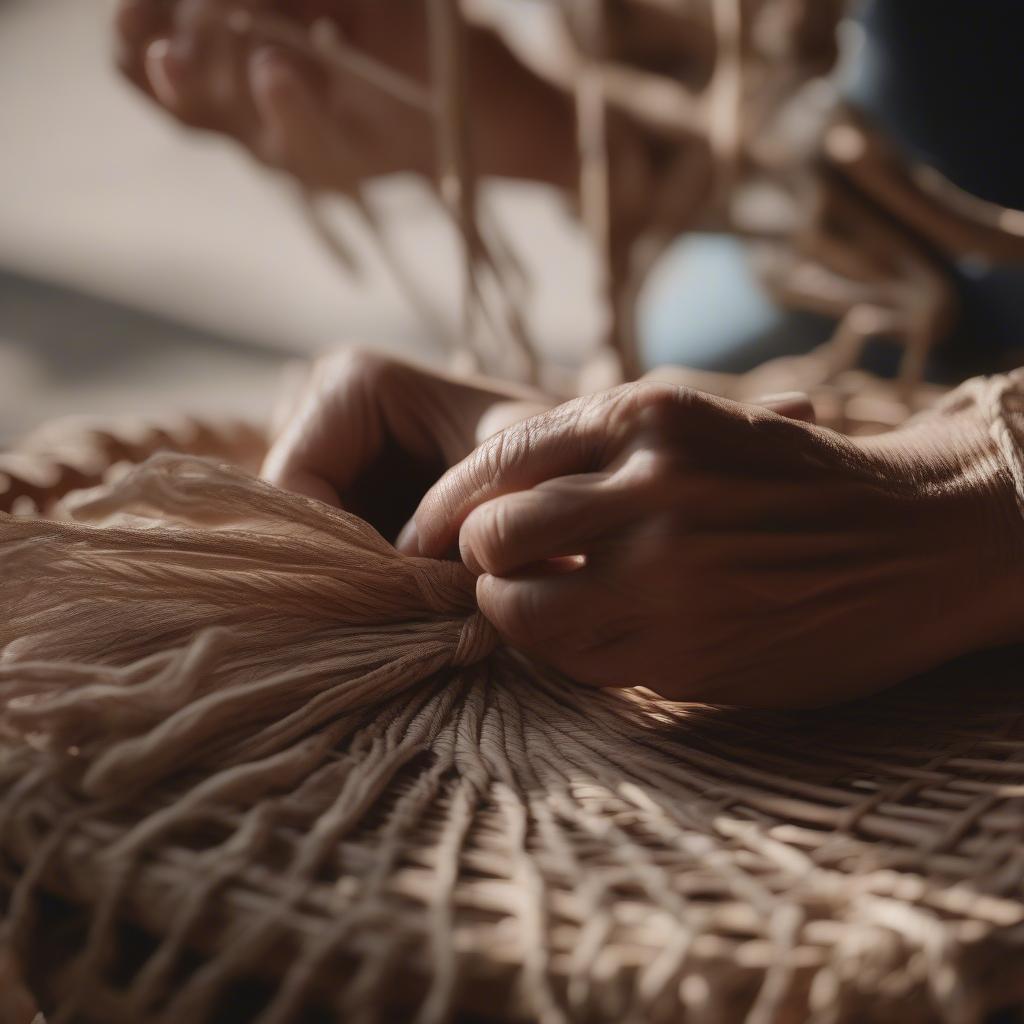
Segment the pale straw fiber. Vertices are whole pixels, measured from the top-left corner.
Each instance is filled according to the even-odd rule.
[[[1024,995],[1024,707],[1018,657],[988,656],[848,708],[801,714],[744,712],[660,703],[642,690],[584,690],[502,648],[473,605],[471,579],[455,564],[405,559],[360,519],[278,491],[218,462],[164,453],[53,510],[37,489],[36,504],[57,518],[0,515],[0,889],[7,895],[4,929],[53,1022],[541,1020],[545,1021],[971,1021]],[[117,435],[93,430],[78,448],[51,438],[27,459],[7,461],[8,493],[25,499],[29,460],[58,492],[83,480],[83,453],[116,450]],[[178,431],[182,447],[212,449],[211,432]],[[175,431],[138,435],[137,450],[174,443]]]

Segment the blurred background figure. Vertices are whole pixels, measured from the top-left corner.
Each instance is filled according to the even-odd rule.
[[[3,0],[0,4],[0,138],[0,442],[55,414],[175,409],[260,413],[271,403],[282,365],[343,341],[440,358],[418,310],[410,305],[374,242],[341,201],[329,212],[356,248],[358,273],[346,273],[309,228],[293,178],[260,172],[243,150],[222,135],[186,132],[130,88],[114,69],[111,23],[116,6],[107,0]],[[1017,108],[1024,72],[1013,51],[1024,16],[1009,0],[936,4],[872,0],[850,6],[834,81],[842,93],[885,129],[901,149],[981,198],[1020,208],[1024,145]],[[643,360],[741,372],[774,355],[803,352],[829,337],[836,323],[826,315],[782,310],[761,284],[741,243],[725,235],[693,234],[672,245],[648,279],[638,313]],[[496,215],[533,273],[529,317],[547,358],[568,364],[579,358],[600,327],[598,272],[582,231],[565,213],[562,191],[575,174],[552,131],[524,139],[504,130],[516,117],[514,89],[494,127],[500,177],[487,187]],[[411,175],[388,173],[372,184],[376,207],[405,269],[439,308],[457,309],[460,254],[450,227]],[[955,269],[962,314],[952,341],[997,353],[1020,345],[1024,297],[1020,270],[966,261]],[[572,123],[566,118],[563,145],[572,145]]]

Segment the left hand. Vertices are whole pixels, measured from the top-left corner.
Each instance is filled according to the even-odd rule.
[[[334,24],[349,47],[425,89],[430,84],[428,11],[423,0],[117,0],[118,63],[128,80],[183,124],[231,135],[263,163],[287,172],[312,190],[348,192],[370,178],[403,171],[433,176],[437,164],[433,122],[429,112],[387,92],[358,72],[330,66],[299,43],[320,18]],[[474,135],[474,158],[481,173],[541,180],[568,189],[575,188],[577,176],[572,101],[520,63],[496,33],[472,27],[466,36]],[[268,34],[259,21],[269,15],[296,35],[294,40]],[[247,30],[231,26],[230,14],[257,14]]]
[[[552,401],[538,392],[477,376],[456,377],[354,347],[338,349],[317,361],[303,391],[295,399],[264,461],[263,475],[275,485],[357,513],[391,540],[406,523],[427,489],[451,466],[468,454],[483,438],[512,423],[551,406]]]
[[[1011,487],[999,469],[987,432],[969,411],[922,418],[884,437],[857,440],[753,406],[720,400],[671,384],[637,383],[573,401],[498,433],[444,475],[425,496],[416,513],[417,553],[438,558],[458,539],[464,562],[478,575],[477,596],[481,610],[508,642],[579,681],[605,687],[643,684],[671,699],[763,706],[813,705],[848,699],[884,687],[968,651],[1017,639],[1024,538]]]
[[[321,15],[332,20],[349,42],[355,36],[361,49],[394,69],[419,80],[425,75],[421,5],[377,3],[367,0],[117,0],[118,65],[128,79],[170,114],[188,126],[231,135],[261,161],[294,176],[310,189],[347,191],[369,177],[399,171],[432,172],[434,162],[428,118],[354,75],[337,82],[309,53],[276,39],[265,38],[257,26],[247,31],[232,29],[229,15],[248,12],[275,16],[302,38],[310,21]]]

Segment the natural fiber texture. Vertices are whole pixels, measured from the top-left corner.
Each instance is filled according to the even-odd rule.
[[[1024,707],[1019,654],[981,659],[853,707],[805,715],[760,714],[661,703],[643,691],[588,692],[502,648],[472,605],[472,581],[458,567],[404,559],[361,521],[269,489],[241,472],[191,458],[161,456],[118,482],[106,470],[164,445],[254,465],[253,434],[173,429],[128,434],[89,430],[78,444],[38,442],[0,467],[0,513],[0,890],[7,898],[0,944],[12,942],[55,1022],[225,1021],[514,1019],[595,1021],[970,1020],[1024,992]],[[566,81],[579,113],[582,212],[599,247],[610,304],[609,331],[584,380],[612,379],[637,368],[632,309],[640,279],[659,248],[684,229],[720,227],[762,240],[782,299],[841,317],[833,343],[800,365],[832,423],[890,427],[914,407],[926,351],[952,322],[948,263],[968,254],[1012,259],[1024,239],[1019,213],[985,205],[908,170],[850,110],[837,114],[818,152],[770,129],[799,85],[831,66],[840,2],[715,0],[678,7],[704,46],[696,85],[646,67],[621,47],[632,3],[566,4]],[[433,0],[430,85],[409,81],[360,54],[325,21],[303,32],[254,8],[217,5],[234,31],[292,45],[333,74],[363,77],[432,117],[438,138],[438,193],[464,241],[464,338],[485,365],[534,378],[542,368],[519,315],[522,275],[509,245],[480,215],[464,92],[465,6]],[[907,345],[900,389],[861,406],[863,380],[849,374],[867,337],[896,335]],[[741,186],[764,179],[787,195],[816,195],[809,223],[788,215],[782,228],[737,217]],[[999,448],[1023,496],[1021,391],[983,387]],[[54,498],[107,478],[101,491],[73,501],[75,522],[46,520]],[[368,197],[357,196],[359,214],[397,265]],[[776,375],[794,381],[792,361],[735,384],[738,396]],[[481,322],[505,343],[480,352]]]
[[[992,424],[991,431],[1013,482],[1019,508],[1024,516],[1024,367],[1010,374],[997,378],[990,386],[993,391],[991,420]]]
[[[504,650],[473,608],[471,579],[456,565],[402,558],[361,520],[271,489],[234,468],[165,454],[101,489],[73,496],[62,521],[0,515],[0,886],[10,892],[5,928],[56,1021],[348,1020],[751,1021],[977,1020],[986,1010],[1024,995],[1024,706],[1019,653],[976,660],[872,700],[824,713],[772,714],[664,704],[643,691],[587,691]]]

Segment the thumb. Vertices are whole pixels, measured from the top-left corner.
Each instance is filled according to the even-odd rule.
[[[473,509],[500,495],[529,489],[547,480],[588,471],[606,459],[607,435],[603,415],[608,399],[600,395],[574,400],[523,421],[491,436],[465,458],[446,472],[424,496],[414,516],[415,528],[404,538],[409,554],[413,543],[420,556],[440,558],[454,546],[463,522]]]
[[[387,362],[357,349],[346,349],[316,360],[298,401],[292,400],[286,419],[264,460],[260,475],[276,486],[312,497],[337,507],[340,503],[340,494],[350,487],[379,451],[383,432],[380,396],[386,387]]]

